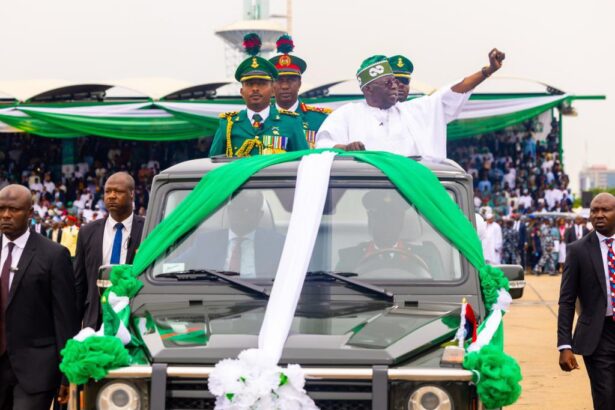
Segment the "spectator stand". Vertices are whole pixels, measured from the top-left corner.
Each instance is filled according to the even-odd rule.
[[[27,82],[22,84],[0,82],[0,148],[5,160],[0,163],[0,185],[17,181],[31,187],[40,214],[48,225],[70,214],[79,215],[81,223],[103,216],[102,189],[107,176],[116,171],[127,171],[136,178],[135,210],[145,213],[151,180],[159,170],[185,160],[207,156],[212,135],[217,127],[219,113],[241,109],[244,102],[236,95],[222,95],[230,81],[219,81],[197,85],[161,79],[152,81],[80,84]],[[562,115],[574,114],[572,102],[578,99],[602,99],[604,96],[576,96],[563,93],[551,87],[544,92],[528,93],[474,93],[458,119],[448,126],[449,155],[474,175],[478,196],[476,205],[491,205],[502,217],[517,212],[525,213],[542,209],[567,211],[571,195],[562,162]],[[307,103],[333,108],[360,98],[357,94],[331,94],[330,89],[345,82],[336,81],[305,91],[301,96]],[[434,89],[413,80],[413,94],[408,98],[418,98]]]

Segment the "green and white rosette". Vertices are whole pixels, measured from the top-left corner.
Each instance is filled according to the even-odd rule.
[[[129,329],[131,317],[130,299],[136,295],[143,285],[132,273],[132,265],[120,265],[113,268],[110,279],[112,284],[104,293],[101,299],[103,322],[98,332],[91,328],[84,328],[75,337],[69,341],[61,353],[63,358],[60,369],[67,377],[71,383],[84,384],[91,378],[98,380],[106,376],[109,370],[115,368],[143,362],[142,342]]]
[[[520,367],[515,359],[505,353],[503,347],[504,342],[503,331],[503,316],[509,309],[512,299],[508,291],[509,287],[508,280],[501,270],[485,264],[479,271],[481,287],[485,304],[489,312],[479,327],[476,341],[467,347],[463,363],[464,368],[474,372],[474,379],[480,399],[487,409],[497,408],[513,404],[519,397],[521,393],[520,383],[522,379]]]

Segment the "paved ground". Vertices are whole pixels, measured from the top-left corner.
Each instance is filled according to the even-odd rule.
[[[518,402],[509,409],[537,409],[580,410],[592,408],[589,384],[582,358],[577,356],[581,369],[570,373],[564,373],[559,369],[556,339],[558,299],[561,276],[550,277],[542,275],[537,277],[532,275],[527,277],[527,285],[523,298],[514,301],[511,311],[505,316],[505,329],[506,351],[519,361],[524,379],[522,383],[523,392]]]

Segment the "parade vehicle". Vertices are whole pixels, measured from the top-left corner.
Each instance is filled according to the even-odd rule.
[[[300,364],[305,373],[307,393],[321,410],[402,409],[454,410],[483,408],[469,370],[462,368],[459,357],[444,357],[445,345],[453,339],[460,324],[461,303],[464,299],[472,306],[479,322],[487,314],[476,268],[417,211],[379,169],[349,157],[338,157],[333,161],[326,200],[308,271],[279,365]],[[134,330],[143,340],[150,365],[137,365],[111,370],[104,379],[82,385],[76,408],[151,409],[214,409],[216,399],[208,390],[208,379],[216,363],[258,345],[258,337],[292,212],[298,162],[289,162],[264,168],[253,175],[221,207],[178,240],[139,276],[144,286],[131,302]],[[234,160],[215,158],[186,161],[161,172],[153,181],[144,234],[148,234],[186,198],[205,174]],[[431,170],[466,217],[474,224],[472,177],[451,160],[435,162],[413,158]],[[513,298],[522,296],[524,283],[521,266],[501,266],[510,281]],[[236,236],[244,237],[244,257],[237,260],[230,244]],[[101,269],[101,284],[105,283],[108,269]]]

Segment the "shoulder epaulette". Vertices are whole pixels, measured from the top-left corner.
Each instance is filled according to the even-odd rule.
[[[319,107],[309,105],[305,104],[302,104],[303,111],[306,111],[319,112],[327,115],[332,113],[333,110],[329,108]]]
[[[236,116],[239,112],[240,111],[228,111],[230,112],[226,112],[219,114],[219,118],[227,118]]]
[[[280,109],[277,111],[281,114],[283,114],[291,116],[299,116],[299,114],[293,111],[286,110]]]

